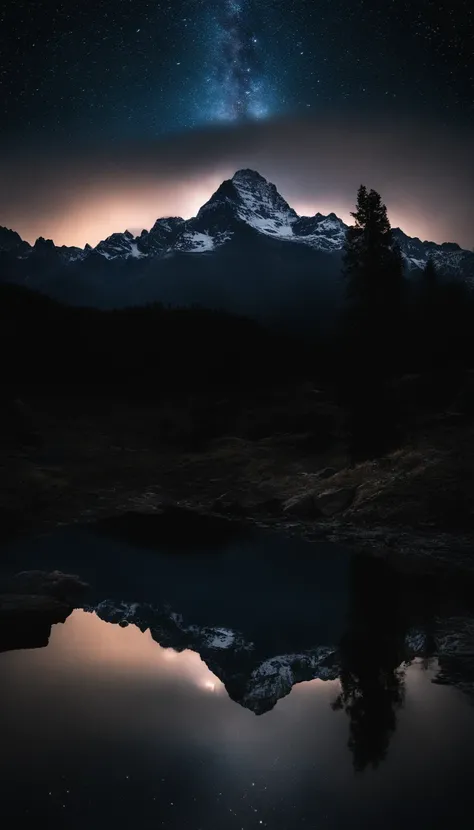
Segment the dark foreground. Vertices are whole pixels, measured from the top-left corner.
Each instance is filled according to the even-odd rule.
[[[396,337],[385,352],[374,334],[384,317],[372,319],[371,336],[352,327],[344,313],[334,331],[323,334],[316,325],[310,337],[284,327],[282,321],[265,326],[218,310],[166,308],[159,305],[106,312],[68,307],[25,289],[4,285],[0,291],[0,338],[5,358],[0,397],[0,532],[3,537],[134,510],[155,512],[168,503],[267,523],[401,557],[470,570],[474,532],[474,375],[472,367],[474,304],[462,286],[442,284],[427,292],[411,284]]]
[[[46,530],[57,525],[109,516],[128,511],[160,512],[165,504],[177,504],[201,511],[262,522],[318,538],[322,537],[412,560],[416,555],[423,568],[438,564],[472,569],[474,530],[474,420],[470,411],[471,377],[464,381],[465,388],[439,405],[418,405],[420,379],[415,376],[397,382],[398,410],[403,423],[400,438],[392,450],[354,463],[348,450],[346,414],[328,389],[318,389],[311,383],[275,386],[245,397],[193,395],[188,399],[148,401],[97,396],[35,396],[11,402],[2,430],[0,453],[0,509],[2,538],[20,533]]]

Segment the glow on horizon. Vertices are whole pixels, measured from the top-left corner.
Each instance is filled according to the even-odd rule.
[[[142,229],[149,230],[159,217],[180,216],[184,219],[192,218],[226,178],[230,178],[237,169],[237,165],[227,165],[214,172],[173,182],[160,183],[138,182],[133,185],[115,185],[105,182],[98,182],[90,189],[76,198],[67,209],[57,210],[46,216],[39,214],[30,220],[12,222],[10,226],[32,245],[39,236],[53,239],[55,244],[84,247],[87,242],[94,247],[99,242],[114,233],[119,233],[128,229],[137,236]],[[303,201],[283,191],[283,195],[299,215],[311,216],[318,212],[326,215],[333,212],[347,224],[353,223],[350,213],[354,206],[345,202],[339,194],[333,201],[330,196]],[[391,210],[389,203],[389,217],[393,227],[400,227],[409,235],[440,242],[449,240],[438,239],[430,230],[428,221],[421,212],[408,205]]]
[[[32,245],[39,236],[52,239],[57,246],[63,245],[84,247],[87,242],[93,246],[110,235],[131,228],[140,233],[142,229],[149,230],[159,217],[180,216],[184,219],[192,218],[227,176],[220,172],[194,178],[184,179],[178,182],[140,184],[137,188],[110,186],[110,195],[104,195],[106,184],[100,183],[72,203],[67,210],[62,209],[45,217],[40,215],[27,223],[19,217],[8,224]]]
[[[204,692],[221,692],[224,688],[222,681],[212,673],[198,653],[190,650],[179,652],[161,646],[153,639],[149,630],[142,632],[139,628],[132,624],[124,628],[104,622],[95,614],[76,609],[67,619],[63,625],[56,625],[52,628],[49,648],[35,653],[39,661],[58,672],[67,672],[70,664],[79,665],[85,674],[94,674],[97,670],[97,666],[106,666],[115,672],[129,675],[131,671],[145,675],[154,676],[158,673],[163,678],[179,679],[188,682]]]

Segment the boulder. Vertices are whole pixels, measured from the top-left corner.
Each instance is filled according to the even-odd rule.
[[[287,501],[284,507],[284,512],[292,516],[303,519],[313,519],[321,516],[321,512],[317,506],[314,494],[312,492],[294,497]]]
[[[317,475],[318,479],[326,479],[331,477],[335,475],[337,471],[335,468],[328,466],[319,471],[318,471]]]
[[[351,505],[354,500],[356,492],[356,488],[352,487],[346,487],[344,488],[332,489],[318,495],[315,500],[315,505],[317,510],[326,517],[330,517],[345,510]]]

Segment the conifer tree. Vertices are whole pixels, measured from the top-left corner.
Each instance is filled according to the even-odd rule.
[[[356,210],[351,214],[356,222],[347,231],[344,253],[344,275],[346,279],[348,298],[352,306],[365,318],[382,313],[393,307],[394,302],[400,304],[403,285],[403,266],[400,248],[394,241],[386,207],[382,202],[380,194],[373,190],[369,191],[362,185],[358,192]]]
[[[396,407],[390,396],[387,382],[401,364],[404,332],[402,308],[404,283],[402,254],[399,247],[394,240],[386,208],[377,192],[361,186],[358,192],[356,209],[352,214],[355,223],[347,231],[343,262],[343,273],[346,283],[348,306],[346,319],[345,354],[343,371],[352,459],[383,453],[396,439]]]
[[[438,281],[438,275],[436,267],[431,257],[427,261],[423,271],[422,281],[424,289],[430,292],[434,290],[437,285]]]

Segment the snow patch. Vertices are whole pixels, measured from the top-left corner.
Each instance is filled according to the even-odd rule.
[[[320,222],[318,226],[319,229],[326,232],[330,232],[334,231],[339,232],[345,228],[341,220],[335,219],[328,217]]]
[[[129,257],[136,258],[141,258],[143,256],[141,252],[139,250],[136,242],[132,242],[130,245],[130,251],[128,255]]]
[[[256,229],[264,233],[271,235],[277,235],[283,237],[293,237],[293,230],[290,224],[283,224],[284,220],[284,217],[269,218],[260,218],[256,217],[248,220],[248,224],[249,224]]]
[[[209,648],[224,649],[231,647],[234,643],[236,638],[234,632],[228,629],[222,628],[217,628],[206,632],[208,638],[206,644]]]
[[[279,194],[275,187],[262,178],[247,171],[239,171],[232,180],[239,197],[240,203],[237,207],[237,214],[240,219],[259,231],[270,236],[293,237],[292,225],[298,218],[296,213]]]
[[[187,251],[194,251],[198,252],[211,251],[215,248],[215,243],[213,238],[209,234],[198,232],[189,232],[182,235],[178,243],[177,247]]]
[[[294,236],[294,241],[307,245],[321,251],[332,252],[341,250],[344,246],[345,234],[342,234],[341,237],[328,237],[321,234],[309,234],[311,235],[298,236]]]
[[[410,629],[405,636],[405,646],[409,654],[416,656],[423,655],[426,645],[426,633],[417,629]]]
[[[418,259],[411,257],[407,256],[406,258],[412,267],[416,267],[422,269],[426,266],[427,259]]]

